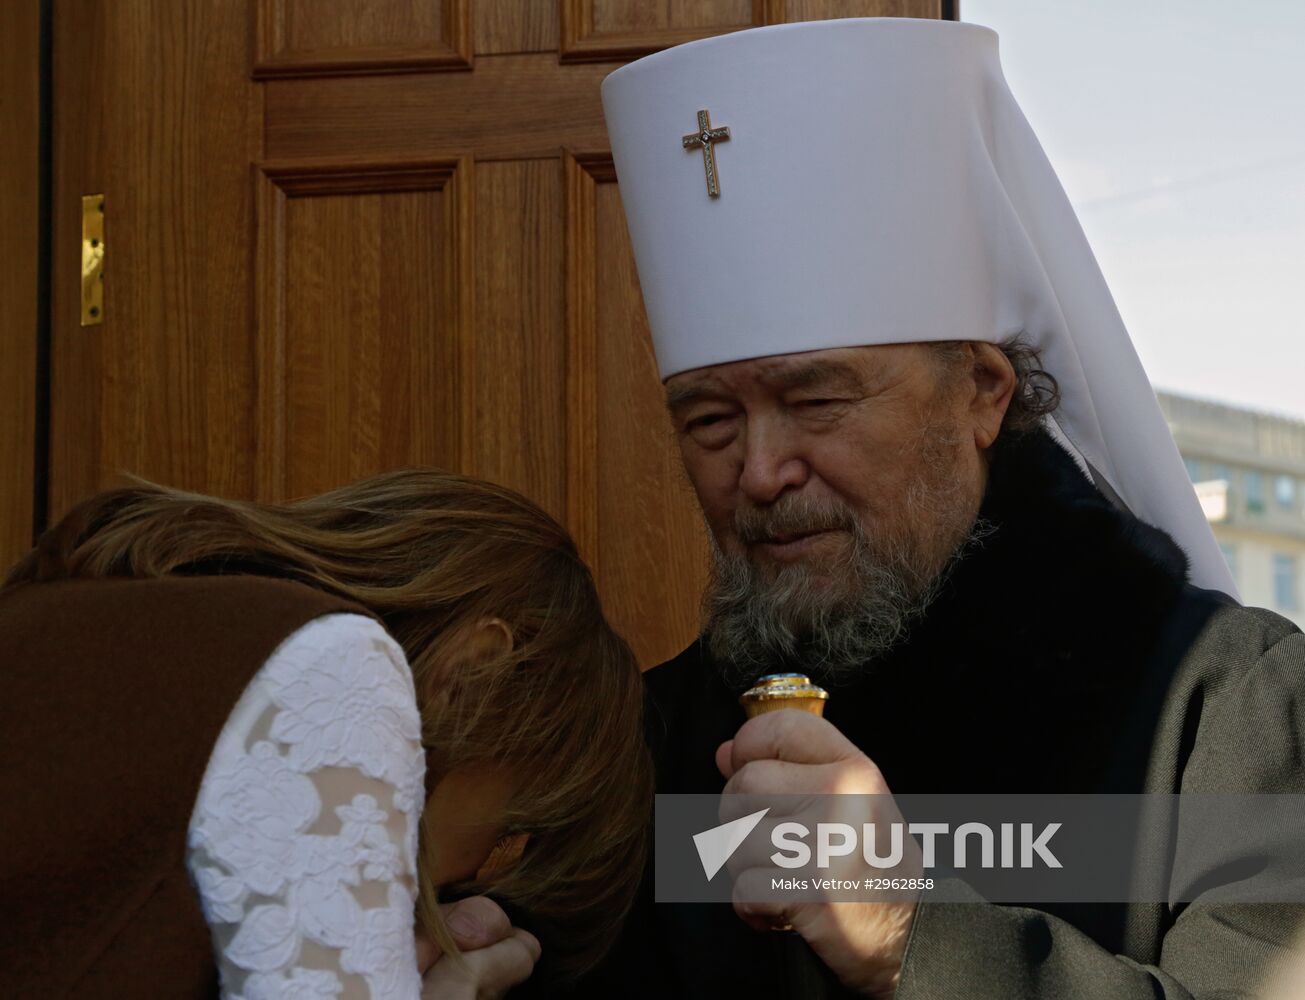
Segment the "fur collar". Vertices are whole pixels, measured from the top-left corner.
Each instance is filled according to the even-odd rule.
[[[1187,583],[1188,561],[1170,535],[1115,506],[1091,483],[1068,453],[1043,430],[1008,438],[993,457],[981,515],[995,525],[995,533],[959,563],[930,623],[934,629],[950,618],[977,628],[986,620],[1003,621],[1025,640],[1072,652],[1077,648],[1096,647],[1103,631],[1122,629],[1135,638],[1158,628]]]
[[[879,763],[891,786],[913,791],[1063,788],[1095,786],[1104,772],[1106,751],[1150,665],[1157,641],[1186,584],[1187,558],[1166,533],[1113,506],[1088,480],[1071,457],[1043,430],[1008,438],[994,455],[981,513],[996,529],[957,563],[939,597],[899,650],[872,665],[847,688],[831,690],[830,717]],[[922,725],[939,737],[927,752],[918,738]],[[1084,747],[1099,747],[1100,754],[1084,754]]]
[[[1092,602],[1125,600],[1130,606],[1159,612],[1172,603],[1188,578],[1188,559],[1170,535],[1112,504],[1088,479],[1068,453],[1042,429],[1006,439],[992,459],[988,489],[981,513],[999,526],[995,549],[1002,550],[1007,562],[1013,557],[1029,561],[1030,575],[1036,578],[1032,593],[1045,604],[1056,596]],[[1054,546],[1054,559],[1073,572],[1037,573],[1053,554],[1046,546]],[[1050,592],[1042,584],[1057,583]]]

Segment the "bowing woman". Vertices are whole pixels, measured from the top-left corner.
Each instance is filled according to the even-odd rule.
[[[144,484],[101,493],[67,514],[12,571],[0,593],[0,791],[8,814],[0,829],[0,995],[11,996],[302,998],[470,998],[497,994],[527,978],[563,985],[601,957],[626,911],[640,877],[651,798],[650,767],[642,739],[640,678],[630,650],[604,618],[590,574],[563,528],[531,502],[499,486],[436,471],[400,471],[284,506],[228,501]]]

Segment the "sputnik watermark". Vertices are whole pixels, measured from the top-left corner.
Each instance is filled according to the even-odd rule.
[[[888,823],[890,850],[881,856],[876,846],[882,827],[872,823],[863,824],[860,831],[850,823],[816,823],[814,832],[805,824],[790,821],[777,824],[771,830],[771,843],[777,850],[768,857],[775,866],[787,869],[804,868],[812,864],[813,848],[816,868],[828,868],[834,860],[856,854],[859,841],[863,861],[874,869],[895,869],[905,862],[904,836],[920,837],[920,866],[927,871],[937,868],[939,838],[952,839],[951,869],[963,870],[975,861],[971,843],[978,841],[978,866],[989,869],[996,867],[999,847],[1001,868],[1064,867],[1048,845],[1062,823],[1049,822],[1036,831],[1034,823],[1001,823],[997,832],[985,823],[966,822],[953,831],[947,823]],[[693,835],[693,839],[707,880],[714,878],[771,809],[766,808]],[[859,880],[843,880],[847,888],[860,888]],[[825,886],[838,886],[838,880],[821,880]]]
[[[697,849],[702,865],[704,874],[709,881],[714,878],[768,812],[768,807],[738,819],[727,822],[693,835],[693,841]]]
[[[953,845],[951,867],[965,870],[971,862],[970,842],[977,837],[979,844],[979,867],[995,867],[995,844],[1000,843],[1002,868],[1030,868],[1039,863],[1051,868],[1064,867],[1047,846],[1061,824],[1057,822],[1047,824],[1035,835],[1034,823],[1018,823],[1019,860],[1015,860],[1016,824],[1003,822],[999,835],[984,823],[969,822],[952,831],[947,823],[900,823],[889,823],[891,847],[888,855],[880,856],[875,849],[877,827],[872,822],[862,825],[861,854],[866,864],[878,869],[896,868],[904,862],[903,830],[921,838],[922,866],[926,871],[937,867],[936,841],[950,836]],[[779,850],[770,858],[778,867],[801,868],[811,864],[812,851],[807,842],[812,832],[801,823],[788,822],[777,825],[772,832],[772,841]],[[857,852],[858,831],[854,826],[843,823],[818,823],[815,831],[816,867],[827,868],[834,858],[851,856]]]
[[[766,796],[658,795],[654,838],[655,896],[659,902],[727,902],[748,898],[764,901],[818,898],[828,901],[902,898],[902,894],[928,890],[931,898],[1007,902],[1305,902],[1305,795],[888,795]]]

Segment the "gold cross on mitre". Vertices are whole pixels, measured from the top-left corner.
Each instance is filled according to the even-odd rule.
[[[715,166],[713,143],[730,139],[729,127],[711,128],[708,109],[697,111],[698,132],[681,137],[684,149],[702,148],[709,197],[718,197],[720,193]]]

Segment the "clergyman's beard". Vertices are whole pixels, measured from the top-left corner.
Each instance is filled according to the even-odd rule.
[[[763,674],[793,670],[833,685],[847,679],[899,644],[936,597],[956,560],[973,544],[993,530],[976,516],[971,502],[958,490],[938,455],[931,455],[908,497],[911,514],[896,531],[870,537],[848,505],[836,499],[816,501],[801,494],[789,494],[767,508],[740,509],[735,516],[735,533],[744,544],[768,537],[822,530],[844,531],[849,541],[837,559],[813,565],[800,561],[782,566],[768,579],[745,554],[725,554],[708,531],[713,556],[711,578],[704,599],[705,634],[713,656],[730,687],[745,688]],[[920,527],[909,530],[907,520]]]

